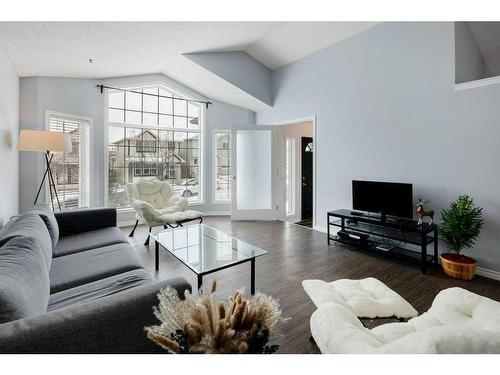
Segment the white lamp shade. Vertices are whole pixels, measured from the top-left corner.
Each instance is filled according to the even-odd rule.
[[[48,151],[56,153],[67,153],[72,151],[72,145],[70,135],[66,133],[49,131],[29,130],[21,130],[19,137],[17,149],[24,151]]]

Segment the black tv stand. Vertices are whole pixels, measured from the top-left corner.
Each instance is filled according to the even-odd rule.
[[[438,258],[438,229],[436,224],[423,224],[419,226],[415,220],[389,216],[385,217],[344,209],[327,212],[327,226],[328,246],[333,241],[344,243],[378,254],[382,254],[416,261],[420,263],[422,273],[427,273],[429,263],[437,264]],[[381,241],[391,241],[398,242],[397,246],[381,246]],[[334,227],[340,228],[340,235],[332,235]],[[429,254],[426,248],[433,242],[433,253]],[[408,248],[407,244],[418,246],[420,251]]]

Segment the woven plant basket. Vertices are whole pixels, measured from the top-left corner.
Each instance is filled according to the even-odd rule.
[[[464,256],[459,257],[454,254],[449,253],[445,253],[441,255],[441,261],[444,272],[449,276],[457,279],[466,280],[471,280],[475,277],[476,267],[476,261],[470,257]]]

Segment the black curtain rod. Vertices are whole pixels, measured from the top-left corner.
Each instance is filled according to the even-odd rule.
[[[208,110],[208,106],[212,104],[212,102],[203,101],[187,99],[175,97],[159,95],[137,91],[107,86],[100,84],[102,85],[97,85],[96,87],[100,88],[101,95],[103,93],[104,89],[109,89],[121,91],[125,92],[129,92],[138,94],[151,96],[164,98],[176,100],[180,100],[190,102],[200,103],[205,104],[205,105]]]

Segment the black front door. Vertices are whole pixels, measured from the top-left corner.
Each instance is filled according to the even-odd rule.
[[[313,138],[309,137],[301,137],[301,167],[302,171],[301,182],[301,202],[302,200],[301,209],[301,220],[312,219],[313,213],[313,149],[314,151],[313,142]]]

